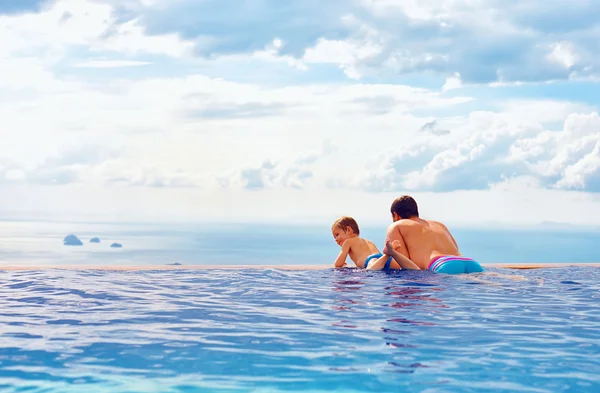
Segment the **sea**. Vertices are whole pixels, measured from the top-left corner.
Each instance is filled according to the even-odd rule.
[[[180,224],[140,223],[97,223],[30,221],[0,221],[0,265],[129,265],[133,266],[144,265],[292,265],[303,266],[310,265],[331,266],[339,252],[339,247],[333,240],[329,226],[238,223],[184,223]],[[473,258],[483,264],[506,263],[600,263],[600,228],[558,227],[507,228],[491,226],[487,228],[451,228],[463,255]],[[383,249],[386,226],[361,227],[361,234]],[[63,245],[64,237],[74,234],[82,242],[80,246]],[[94,237],[100,239],[99,243],[89,242]],[[114,243],[121,244],[120,248],[110,247]]]

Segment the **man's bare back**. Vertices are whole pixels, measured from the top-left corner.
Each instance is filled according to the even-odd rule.
[[[401,219],[395,222],[388,227],[386,239],[391,242],[395,240],[400,242],[401,247],[396,250],[411,260],[422,270],[426,270],[433,259],[439,256],[461,256],[457,244],[455,240],[445,225],[439,222],[426,220],[416,217],[408,219]]]
[[[484,271],[483,267],[476,261],[461,255],[456,241],[446,226],[440,222],[421,219],[416,201],[410,195],[404,195],[393,201],[390,210],[392,214],[393,223],[388,228],[386,236],[386,244],[384,248],[384,256],[388,255],[392,257],[402,269],[417,270],[429,270],[436,273],[452,274],[475,273]]]

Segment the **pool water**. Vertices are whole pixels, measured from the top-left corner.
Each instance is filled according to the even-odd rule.
[[[289,271],[273,269],[133,271],[53,270],[0,271],[0,392],[277,392],[281,391],[342,392],[600,392],[600,267],[572,267],[526,271],[491,269],[480,275],[447,276],[423,272],[367,272],[359,269]]]

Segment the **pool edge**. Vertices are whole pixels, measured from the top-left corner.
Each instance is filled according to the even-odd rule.
[[[7,271],[21,271],[57,269],[68,270],[102,270],[125,271],[167,270],[212,270],[216,269],[227,270],[258,269],[294,270],[298,271],[307,270],[328,270],[333,268],[329,265],[308,265],[304,266],[292,265],[185,265],[137,265],[125,266],[103,265],[0,265],[0,270]],[[525,270],[547,268],[557,268],[575,266],[583,266],[600,267],[600,263],[524,263],[520,264],[516,263],[491,263],[482,265],[485,267],[492,268],[515,269]]]

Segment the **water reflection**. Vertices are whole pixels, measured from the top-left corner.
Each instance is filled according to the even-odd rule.
[[[394,372],[399,373],[410,374],[414,373],[417,369],[422,368],[430,368],[430,366],[424,365],[420,363],[405,364],[401,364],[396,362],[388,362],[388,364],[396,368],[397,369],[391,370]]]
[[[433,292],[441,291],[441,288],[428,285],[426,286],[420,286],[416,287],[410,286],[400,286],[386,287],[386,295],[395,298],[403,300],[401,301],[393,302],[387,306],[397,308],[412,307],[444,308],[448,307],[442,303],[442,301],[434,296]]]
[[[330,326],[340,329],[356,337],[358,335],[375,346],[383,344],[384,348],[380,352],[380,365],[384,365],[383,369],[393,373],[410,374],[421,368],[429,367],[425,359],[421,359],[416,356],[421,350],[423,341],[419,337],[427,336],[430,329],[436,329],[438,324],[432,316],[448,308],[439,295],[445,291],[439,284],[439,278],[422,274],[417,278],[413,272],[367,272],[360,269],[349,269],[335,272],[331,281],[331,298],[330,309],[334,314]],[[341,373],[355,371],[354,367],[330,369]],[[349,345],[347,349],[350,356],[352,350]]]
[[[365,286],[364,276],[357,276],[357,272],[353,271],[358,269],[345,269],[334,272],[341,274],[341,278],[336,274],[334,274],[334,279],[331,285],[335,296],[333,296],[333,303],[330,309],[337,311],[352,311],[357,307],[362,307],[366,306],[365,302],[360,300],[364,299],[364,295],[360,293]]]
[[[89,390],[111,392],[296,391],[364,391],[407,392],[438,391],[440,384],[448,384],[447,391],[462,393],[479,391],[483,385],[493,391],[506,389],[505,381],[511,381],[510,390],[517,392],[531,391],[533,384],[540,391],[556,391],[556,386],[566,386],[565,391],[600,391],[597,374],[598,308],[600,269],[539,271],[526,273],[531,280],[514,283],[515,289],[500,285],[472,285],[458,278],[403,272],[396,273],[346,272],[281,272],[276,270],[101,273],[50,270],[25,274],[0,271],[0,307],[3,311],[0,323],[0,385],[7,391],[44,391],[50,393],[76,393]],[[536,278],[545,279],[546,286],[538,286]]]
[[[340,292],[348,292],[357,291],[361,289],[364,285],[364,281],[352,280],[337,280],[339,281],[334,281],[334,290]]]
[[[389,350],[387,354],[388,361],[384,371],[399,374],[412,374],[421,368],[428,368],[427,359],[418,356],[422,350],[423,342],[421,338],[430,334],[431,329],[437,329],[437,324],[431,316],[443,309],[448,307],[437,295],[443,291],[429,276],[423,280],[404,279],[400,276],[394,280],[391,286],[389,282],[383,287],[382,296],[382,307],[387,309],[385,319],[381,324],[380,332],[381,338]]]

